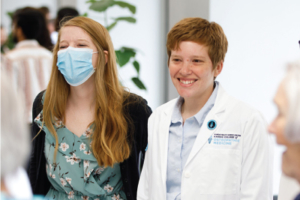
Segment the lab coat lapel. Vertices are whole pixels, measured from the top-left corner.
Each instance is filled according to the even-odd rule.
[[[171,103],[164,111],[164,116],[160,124],[159,131],[160,129],[162,134],[163,135],[159,136],[159,141],[157,141],[159,145],[161,151],[160,154],[160,160],[162,172],[162,180],[164,184],[166,182],[167,164],[168,145],[169,134],[169,130],[171,121],[172,114],[176,103],[179,97],[175,100],[175,98]]]
[[[220,84],[219,87],[218,92],[214,107],[211,110],[206,117],[198,133],[197,137],[195,141],[192,149],[185,165],[186,166],[189,164],[196,155],[203,147],[208,141],[209,138],[216,132],[217,132],[222,122],[220,120],[221,116],[225,113],[226,107],[224,106],[228,96],[227,95],[223,88],[222,88]],[[217,125],[215,129],[211,130],[208,127],[208,122],[211,120],[215,120]]]

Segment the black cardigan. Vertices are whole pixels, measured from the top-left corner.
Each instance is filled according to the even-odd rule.
[[[132,120],[134,127],[134,131],[132,137],[128,140],[131,145],[131,153],[130,157],[120,164],[121,174],[123,183],[124,191],[127,197],[127,200],[136,200],[137,189],[139,178],[139,164],[144,162],[139,160],[144,156],[147,143],[147,122],[149,117],[152,112],[146,101],[140,97],[136,95],[131,94],[129,98],[129,102],[133,100],[136,102],[127,105],[127,111]],[[47,177],[46,170],[46,161],[44,152],[45,136],[44,130],[33,140],[33,146],[28,168],[28,173],[32,188],[34,194],[46,195],[50,187],[50,183]],[[33,120],[39,114],[43,108],[42,102],[41,102],[44,91],[43,90],[36,98],[33,104],[33,108],[32,113]],[[34,137],[41,129],[33,122],[32,127],[32,137]]]

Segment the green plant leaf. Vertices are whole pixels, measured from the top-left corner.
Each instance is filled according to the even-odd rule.
[[[5,13],[10,17],[11,20],[13,17],[14,12],[9,12]]]
[[[137,13],[136,12],[136,7],[133,5],[123,1],[114,1],[114,4],[119,6],[123,8],[128,8],[131,12],[133,14]]]
[[[117,57],[117,61],[120,66],[121,67],[122,67],[129,62],[130,58],[135,56],[136,54],[136,50],[132,48],[124,47],[123,47],[120,49],[115,51]]]
[[[135,60],[133,63],[133,65],[136,70],[139,76],[140,67],[140,64]]]
[[[137,77],[133,77],[132,80],[137,87],[142,90],[147,90],[145,86],[141,80]]]
[[[5,43],[5,47],[6,45],[10,50],[14,48],[15,46],[15,42],[13,40],[13,36],[12,32],[11,32],[8,37]]]
[[[116,20],[114,21],[126,21],[130,23],[136,23],[136,19],[132,17],[119,17],[114,19]]]
[[[112,0],[102,0],[100,1],[96,1],[92,2],[92,3],[89,8],[89,9],[99,12],[103,12],[107,10],[107,8],[111,7],[111,6],[115,5],[115,2]]]
[[[110,31],[117,23],[117,21],[114,22],[107,27],[107,30]]]
[[[88,13],[86,12],[81,16],[88,17]]]
[[[91,0],[86,3],[92,3],[92,4],[89,8],[89,9],[100,12],[106,11],[109,7],[116,5],[117,5],[123,8],[128,8],[131,13],[135,14],[136,12],[136,7],[133,5],[123,1],[106,0],[96,1]]]

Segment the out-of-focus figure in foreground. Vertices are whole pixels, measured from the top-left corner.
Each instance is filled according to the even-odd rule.
[[[284,145],[286,149],[282,156],[282,170],[284,174],[295,179],[300,183],[300,100],[300,59],[299,61],[289,64],[288,69],[288,73],[279,86],[277,92],[275,96],[274,101],[278,109],[278,114],[271,124],[269,126],[269,132],[276,134],[276,140],[279,145]],[[300,200],[300,194],[294,199],[296,200]]]

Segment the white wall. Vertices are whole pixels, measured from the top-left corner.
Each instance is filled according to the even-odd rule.
[[[153,110],[164,102],[165,96],[164,72],[166,67],[164,64],[164,59],[166,54],[165,47],[165,0],[154,0],[142,1],[128,0],[126,1],[136,6],[137,10],[135,17],[138,23],[132,24],[125,22],[120,22],[110,33],[115,49],[125,46],[135,48],[139,50],[136,57],[140,64],[140,78],[145,84],[147,91],[141,91],[131,82],[130,78],[137,75],[132,65],[125,66],[118,71],[123,85],[129,88],[131,92],[138,94],[147,100],[149,105]],[[85,0],[77,0],[77,8],[81,14],[87,12],[89,17],[99,22],[104,25],[104,16],[103,14],[88,10],[89,5],[85,3]],[[123,9],[116,7],[108,8],[107,14],[108,18],[126,16],[131,16],[131,13],[127,9]]]
[[[288,61],[292,61],[300,57],[300,51],[298,41],[300,38],[300,11],[300,0],[275,1],[259,0],[245,1],[233,0],[210,0],[210,21],[214,21],[220,24],[223,28],[229,42],[229,48],[225,60],[223,71],[218,79],[229,93],[239,99],[248,103],[262,112],[269,124],[277,112],[272,100],[277,88],[277,87],[285,73],[285,65]],[[281,172],[281,155],[282,149],[276,145],[274,161],[274,183],[273,188],[274,194],[278,194],[279,183]]]

